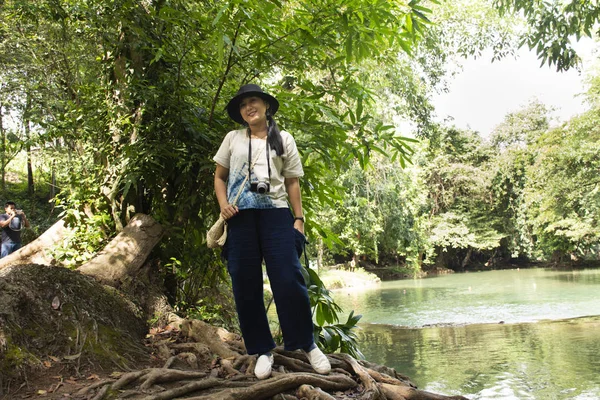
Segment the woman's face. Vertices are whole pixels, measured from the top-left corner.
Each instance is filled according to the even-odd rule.
[[[253,96],[242,99],[240,103],[240,113],[242,117],[250,126],[255,125],[262,123],[266,123],[266,111],[268,108],[268,104],[260,97]]]

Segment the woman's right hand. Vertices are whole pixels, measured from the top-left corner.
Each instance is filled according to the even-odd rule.
[[[224,207],[221,207],[221,214],[225,220],[227,220],[234,216],[239,212],[238,207],[230,204],[229,204]]]

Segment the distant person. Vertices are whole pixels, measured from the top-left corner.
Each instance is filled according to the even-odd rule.
[[[5,213],[0,215],[0,228],[2,228],[1,239],[1,250],[0,259],[18,250],[21,246],[21,228],[30,226],[25,214],[22,210],[17,210],[15,202],[10,201],[5,202]]]

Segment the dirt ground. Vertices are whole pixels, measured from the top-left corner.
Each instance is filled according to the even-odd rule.
[[[79,367],[73,361],[57,361],[49,359],[43,361],[40,368],[28,374],[25,382],[8,388],[0,397],[1,400],[36,399],[76,399],[81,400],[88,399],[90,395],[76,395],[80,390],[96,383],[110,379],[117,379],[127,371],[122,371],[115,367],[113,371],[90,365]],[[147,360],[141,360],[141,364],[136,366],[140,369],[156,367],[162,364],[156,357],[150,354]]]
[[[75,399],[82,400],[91,398],[90,394],[82,395],[76,394],[83,389],[102,381],[118,379],[122,374],[132,371],[133,367],[137,370],[160,367],[165,361],[156,355],[155,341],[163,337],[172,337],[178,335],[178,331],[162,330],[152,328],[148,334],[142,346],[146,354],[138,356],[129,366],[129,371],[115,364],[113,368],[100,365],[97,361],[75,356],[61,359],[51,356],[41,360],[41,362],[22,375],[24,379],[20,383],[9,382],[3,392],[0,384],[0,400],[39,399]],[[7,384],[0,379],[0,383]]]
[[[84,388],[102,379],[110,378],[110,374],[103,371],[98,371],[94,372],[90,370],[79,376],[73,376],[73,374],[65,374],[65,369],[71,368],[67,366],[56,364],[49,368],[40,371],[34,376],[28,376],[27,381],[16,387],[8,388],[9,393],[5,394],[0,398],[4,400],[29,399],[37,398],[42,399],[76,399],[85,397],[78,397],[75,393]]]

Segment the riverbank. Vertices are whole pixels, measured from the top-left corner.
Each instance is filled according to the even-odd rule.
[[[324,284],[329,290],[333,290],[351,288],[363,288],[377,286],[383,281],[407,279],[418,279],[445,275],[457,273],[476,272],[541,268],[550,270],[565,271],[600,268],[600,261],[572,261],[560,263],[542,262],[531,262],[514,264],[510,263],[497,264],[494,268],[482,268],[468,269],[459,272],[446,268],[435,267],[425,271],[421,271],[416,275],[412,274],[408,269],[395,266],[388,266],[380,267],[370,264],[364,267],[350,268],[346,266],[338,265],[324,268],[319,271],[319,275]]]
[[[381,279],[375,274],[368,272],[361,268],[356,268],[352,271],[337,269],[325,269],[320,271],[319,275],[325,286],[330,290],[349,288],[360,288],[376,286],[381,282]]]
[[[493,266],[477,265],[473,265],[467,266],[463,271],[457,271],[447,268],[430,266],[426,269],[416,273],[408,268],[398,265],[386,265],[382,266],[366,263],[359,269],[378,276],[383,281],[407,279],[417,279],[440,276],[457,273],[479,272],[508,270],[531,269],[538,268],[557,271],[568,271],[590,269],[600,269],[600,260],[570,260],[558,262],[548,261],[524,261],[512,260],[514,261],[496,262]]]

